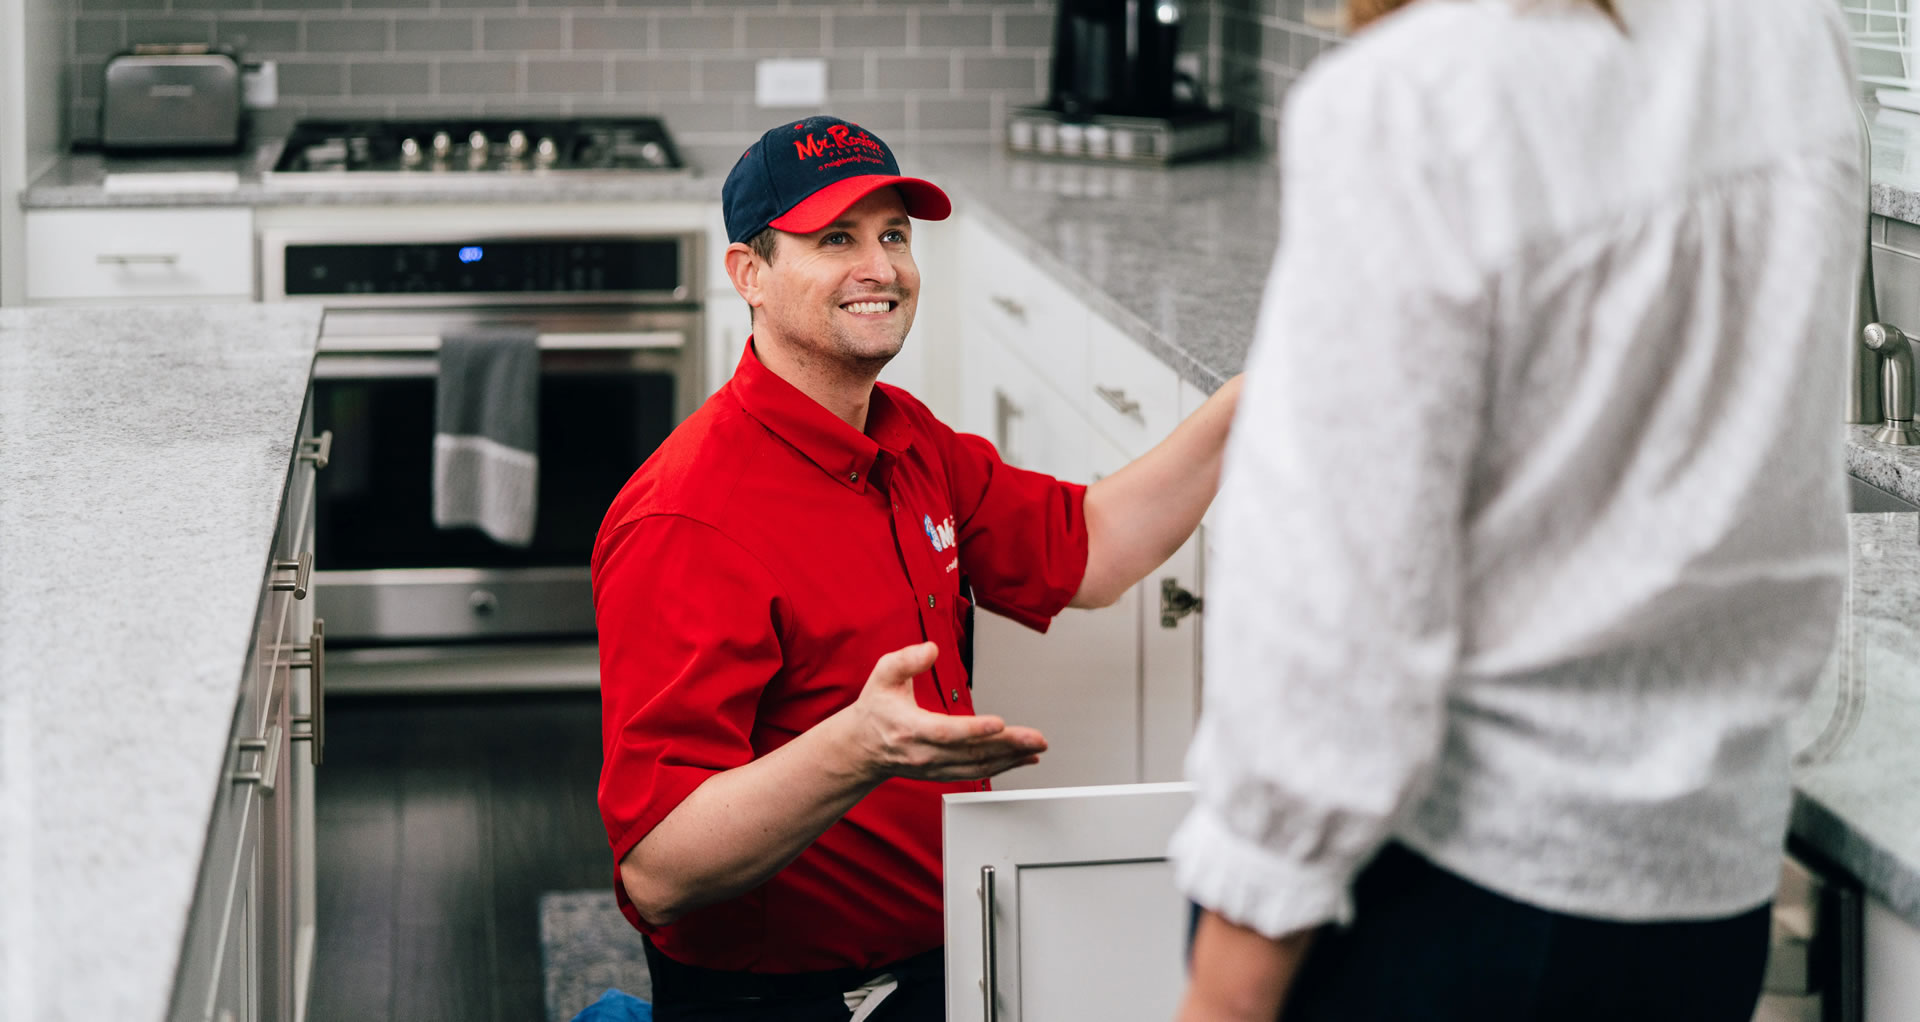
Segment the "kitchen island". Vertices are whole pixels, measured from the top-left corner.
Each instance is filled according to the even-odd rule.
[[[229,742],[316,348],[320,312],[305,306],[229,305],[0,310],[0,1017],[28,1022],[108,1019],[155,1022],[167,1016],[217,794],[228,785]]]

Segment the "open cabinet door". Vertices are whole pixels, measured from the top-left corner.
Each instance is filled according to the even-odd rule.
[[[944,797],[944,888],[948,1021],[953,1022],[1108,1022],[1115,1019],[1173,1018],[1184,986],[1188,903],[1174,888],[1166,850],[1173,831],[1192,803],[1191,784],[1179,782],[959,794]]]

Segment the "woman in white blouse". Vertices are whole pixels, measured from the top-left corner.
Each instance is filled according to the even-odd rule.
[[[1199,797],[1172,847],[1179,885],[1202,908],[1183,1019],[1387,1020],[1748,1022],[1759,990],[1790,797],[1788,723],[1811,688],[1833,635],[1846,568],[1841,421],[1845,330],[1867,213],[1848,44],[1833,0],[1354,0],[1355,37],[1314,66],[1288,93],[1281,146],[1283,231],[1226,460],[1208,602],[1206,708],[1188,763]]]

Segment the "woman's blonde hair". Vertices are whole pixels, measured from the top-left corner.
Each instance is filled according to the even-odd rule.
[[[1348,0],[1348,20],[1350,30],[1356,30],[1405,5],[1412,0]],[[1612,0],[1587,0],[1606,14],[1609,18],[1619,24],[1620,19]]]

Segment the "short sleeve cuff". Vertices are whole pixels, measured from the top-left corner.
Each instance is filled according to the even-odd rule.
[[[1274,939],[1329,923],[1346,926],[1354,916],[1350,885],[1359,864],[1345,861],[1307,864],[1279,856],[1227,829],[1207,808],[1196,807],[1172,836],[1170,852],[1177,888],[1196,903],[1233,922]]]

